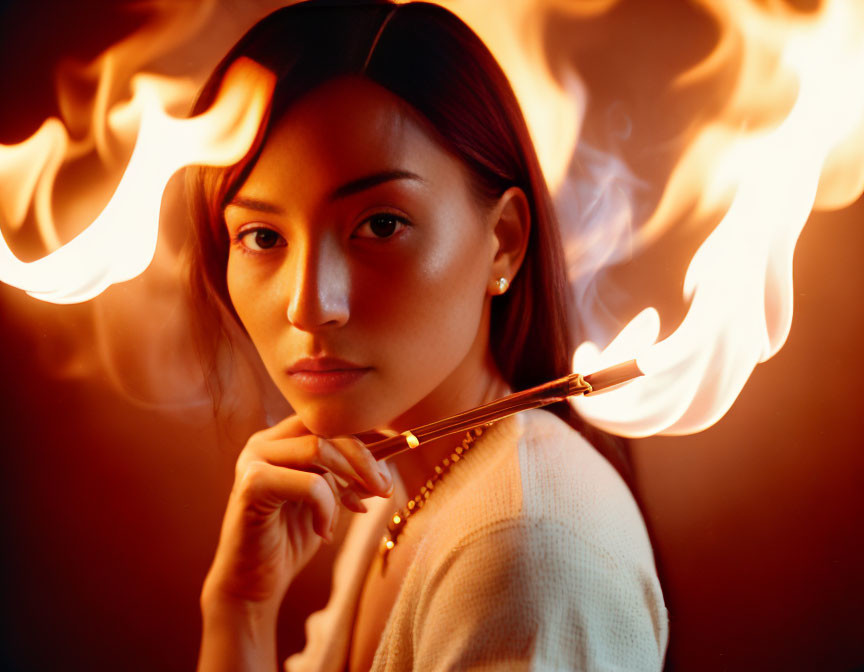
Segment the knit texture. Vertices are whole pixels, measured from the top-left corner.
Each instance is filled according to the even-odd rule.
[[[468,456],[441,479],[422,514],[429,517],[415,558],[407,572],[378,647],[371,669],[377,671],[482,669],[487,670],[662,670],[668,642],[668,617],[645,524],[630,491],[616,471],[583,437],[552,413],[538,408],[498,422],[480,437]],[[372,498],[369,513],[355,517],[334,568],[333,590],[327,606],[307,619],[307,648],[284,661],[287,672],[342,671],[346,662],[351,629],[365,575],[393,509],[392,501]],[[409,522],[401,536],[407,538],[413,531]],[[397,477],[397,490],[406,497]]]

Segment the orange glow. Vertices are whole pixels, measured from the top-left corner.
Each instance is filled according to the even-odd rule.
[[[34,198],[42,237],[52,251],[34,262],[19,261],[4,240],[0,241],[0,280],[42,300],[57,303],[72,303],[90,300],[112,284],[135,278],[148,267],[156,249],[160,205],[165,188],[172,175],[187,164],[229,165],[239,160],[250,148],[268,103],[274,77],[267,70],[245,58],[231,66],[217,99],[208,111],[192,119],[176,119],[165,113],[163,100],[171,98],[172,87],[157,76],[137,75],[132,79],[132,101],[112,109],[107,116],[111,128],[138,134],[134,149],[112,198],[92,224],[66,244],[61,245],[50,219],[52,186],[65,149],[69,144],[67,133],[57,119],[48,120],[35,135],[18,145],[0,147],[0,172],[19,178],[12,183],[5,214],[14,227],[19,225]]]
[[[592,343],[583,344],[573,356],[574,371],[588,372],[634,357],[647,375],[606,394],[574,400],[575,407],[594,424],[623,436],[696,433],[714,424],[726,413],[756,366],[776,354],[786,340],[792,322],[792,261],[796,241],[812,209],[841,208],[859,198],[864,187],[864,34],[864,5],[853,0],[828,0],[813,14],[798,14],[778,2],[756,3],[745,0],[706,0],[702,3],[717,17],[724,35],[712,55],[682,79],[681,86],[699,79],[730,59],[739,59],[740,71],[733,93],[718,116],[696,130],[687,149],[677,165],[654,214],[639,233],[638,246],[648,245],[689,212],[691,217],[718,215],[721,221],[693,256],[682,289],[690,307],[683,321],[671,335],[657,343],[661,323],[656,309],[646,308],[602,352]]]
[[[563,86],[559,84],[548,66],[544,45],[543,22],[544,10],[556,10],[575,17],[589,17],[604,13],[617,4],[618,0],[585,0],[564,3],[560,0],[509,0],[505,3],[495,0],[474,0],[467,2],[456,0],[438,0],[439,4],[456,14],[479,35],[504,70],[518,98],[549,187],[554,192],[562,183],[579,136],[587,97],[583,84],[575,71],[568,69],[562,70]]]
[[[824,0],[817,12],[795,13],[779,0],[700,0],[720,26],[721,38],[712,54],[674,83],[682,88],[696,84],[732,63],[738,64],[737,80],[722,110],[694,128],[653,216],[630,236],[629,220],[619,234],[579,239],[564,227],[565,247],[574,284],[630,253],[646,249],[683,221],[719,221],[692,259],[684,280],[683,295],[690,309],[677,329],[661,341],[661,315],[656,308],[646,307],[607,344],[582,343],[573,356],[573,371],[587,373],[636,357],[646,376],[602,395],[573,399],[577,410],[599,427],[626,436],[691,433],[707,428],[727,412],[756,366],[774,355],[787,339],[792,319],[792,258],[797,239],[812,210],[844,208],[864,191],[864,90],[858,83],[864,68],[864,6],[856,0]],[[205,1],[200,11],[139,33],[108,51],[95,65],[98,85],[85,115],[72,113],[72,98],[60,95],[64,122],[50,118],[24,143],[0,147],[0,212],[6,237],[0,239],[0,280],[47,302],[64,303],[88,301],[112,285],[140,275],[150,264],[157,246],[160,203],[169,178],[186,164],[232,164],[248,150],[269,98],[273,76],[248,60],[235,63],[213,108],[196,118],[183,120],[170,115],[189,103],[196,88],[192,81],[153,74],[133,74],[150,58],[195,32],[215,5]],[[618,0],[515,0],[440,1],[481,35],[505,70],[520,101],[549,186],[559,196],[578,148],[588,95],[574,68],[548,61],[543,21],[550,11],[576,17],[594,17],[614,8]],[[103,183],[74,208],[96,212],[73,238],[54,222],[55,184],[62,166],[94,151],[107,172],[123,172],[107,192]],[[34,261],[24,262],[12,252],[12,239],[31,215],[47,254]],[[169,304],[178,293],[179,260],[158,261],[159,297],[139,301],[140,305]],[[115,103],[117,81],[130,82],[131,98]],[[132,321],[117,305],[103,313]],[[148,366],[164,376],[178,366]],[[96,330],[99,341],[111,342],[105,327]],[[597,191],[612,190],[598,178]],[[601,216],[611,230],[622,226]],[[581,256],[587,249],[594,258],[588,264]],[[620,160],[612,169],[627,170]]]

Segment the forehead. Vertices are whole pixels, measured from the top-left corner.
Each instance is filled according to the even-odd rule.
[[[402,100],[381,86],[360,77],[347,77],[328,82],[297,101],[272,128],[259,158],[240,191],[245,196],[284,201],[289,195],[293,199],[318,195],[330,191],[333,187],[374,172],[395,169],[407,170],[418,174],[431,184],[451,187],[453,181],[464,180],[465,174],[460,162],[433,137],[434,130]],[[285,189],[290,184],[303,189]]]

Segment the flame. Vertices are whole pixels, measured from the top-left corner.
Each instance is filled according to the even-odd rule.
[[[504,68],[518,97],[562,221],[571,280],[592,333],[573,355],[573,370],[586,373],[636,357],[646,376],[604,394],[573,400],[583,417],[606,430],[629,436],[698,432],[716,422],[729,409],[757,363],[772,357],[784,344],[792,321],[792,257],[797,239],[812,209],[841,209],[858,198],[864,186],[864,90],[857,83],[864,66],[864,7],[856,0],[825,0],[815,12],[798,13],[776,0],[700,0],[719,23],[721,37],[711,55],[674,84],[690,87],[735,64],[738,78],[725,105],[713,118],[695,127],[653,214],[640,228],[634,193],[640,185],[619,157],[592,148],[580,137],[589,95],[577,72],[564,61],[555,62],[544,36],[548,16],[596,17],[614,8],[618,0],[514,0],[510,2],[441,0],[480,35]],[[262,4],[251,4],[242,20],[223,11],[217,40],[192,41],[215,5],[209,2],[178,4],[175,13],[117,45],[78,75],[97,85],[83,115],[72,86],[60,90],[61,120],[49,119],[24,143],[0,147],[0,210],[5,236],[0,242],[0,279],[48,302],[83,302],[147,269],[157,248],[160,201],[170,178],[183,164],[231,164],[247,151],[273,85],[268,74],[250,62],[237,62],[211,111],[184,121],[169,114],[187,105],[196,87],[194,81],[140,72],[179,45],[222,52],[246,25],[261,17]],[[692,259],[682,293],[690,308],[680,325],[662,341],[660,311],[646,307],[610,340],[587,308],[597,275],[606,267],[651,246],[673,227],[719,221]],[[66,220],[75,209],[87,225],[72,239],[53,219],[60,171],[93,152],[107,173],[126,167],[122,177],[93,179],[100,206],[59,204]],[[157,290],[163,315],[177,313],[177,257],[158,259],[142,279]],[[107,322],[125,319],[132,303],[106,292],[96,303],[98,346],[109,353],[120,347]],[[46,255],[28,263],[14,256],[10,244],[32,214]],[[147,366],[152,371],[178,371],[176,363]],[[115,102],[128,82],[132,98]],[[140,303],[153,307],[153,290]],[[582,226],[585,214],[598,226]],[[213,63],[198,63],[203,74]]]
[[[148,62],[161,57],[201,27],[214,11],[214,0],[205,0],[198,4],[181,3],[155,14],[155,18],[133,34],[113,45],[92,62],[85,64],[68,62],[61,65],[57,85],[57,97],[62,119],[48,118],[33,136],[16,145],[0,146],[0,214],[4,225],[14,233],[21,229],[32,204],[34,210],[36,227],[45,248],[50,252],[61,247],[61,239],[56,229],[53,214],[56,179],[62,167],[95,152],[103,165],[121,169],[120,145],[125,150],[127,141],[134,141],[137,128],[133,115],[142,108],[134,99],[112,105],[114,98]],[[194,96],[195,84],[187,79],[162,77],[158,86],[159,99],[164,109],[181,108]],[[93,90],[93,98],[81,97],[80,89]]]
[[[34,332],[35,357],[51,375],[106,383],[129,403],[177,415],[182,421],[208,420],[213,409],[197,361],[190,311],[184,289],[185,264],[181,256],[188,226],[180,172],[170,175],[185,162],[230,163],[245,152],[271,88],[270,75],[250,62],[238,64],[211,110],[194,119],[184,119],[201,84],[227,50],[257,19],[280,4],[277,0],[245,3],[228,8],[216,0],[134,6],[144,19],[138,28],[88,63],[65,60],[58,66],[56,83],[59,118],[50,118],[24,143],[0,147],[0,257],[0,280],[18,285],[40,299],[56,302],[88,301],[66,309],[11,291],[3,293],[8,320],[19,317],[18,328]],[[226,408],[239,406],[241,397],[257,409],[270,409],[278,402],[261,380],[252,357],[245,355],[233,366],[230,376],[237,398],[227,399]],[[96,295],[110,283],[123,283]],[[96,23],[90,33],[99,40]]]
[[[555,10],[577,17],[590,17],[605,13],[619,0],[581,0],[576,2],[525,0],[510,0],[504,4],[496,0],[474,0],[469,3],[458,0],[439,0],[439,4],[457,15],[479,35],[506,73],[518,99],[549,188],[555,192],[563,183],[580,133],[587,97],[584,85],[576,72],[568,68],[560,70],[561,83],[548,67],[544,39],[544,12]]]
[[[682,79],[681,86],[694,82],[732,58],[740,58],[740,73],[732,95],[720,115],[699,129],[674,171],[656,211],[638,235],[637,245],[647,246],[690,211],[695,218],[721,212],[723,217],[692,259],[685,278],[683,295],[691,304],[683,321],[668,338],[659,341],[659,314],[651,307],[639,313],[603,351],[587,342],[574,352],[573,370],[589,371],[635,357],[646,376],[605,394],[573,401],[577,409],[591,422],[619,435],[688,434],[710,427],[727,412],[756,365],[773,356],[786,341],[792,321],[792,266],[794,247],[812,209],[835,209],[857,200],[864,188],[864,89],[859,82],[864,68],[864,5],[853,0],[828,0],[813,14],[800,14],[777,2],[757,4],[746,0],[706,0],[703,4],[718,17],[724,36],[710,57]],[[769,119],[751,129],[748,119]]]
[[[112,110],[108,121],[115,127],[138,125],[137,141],[122,178],[112,198],[92,224],[66,244],[59,246],[55,230],[43,222],[42,235],[56,249],[37,261],[23,262],[17,258],[4,240],[0,242],[0,280],[42,300],[57,303],[81,302],[95,297],[112,284],[129,280],[144,271],[150,263],[156,248],[160,206],[163,192],[171,176],[181,168],[189,164],[229,165],[239,160],[251,146],[269,100],[274,78],[267,70],[245,58],[233,64],[211,109],[193,119],[175,119],[164,112],[161,78],[139,74],[132,79],[133,98],[128,104]],[[58,120],[50,119],[33,136],[19,145],[0,147],[0,159],[6,172],[20,171],[21,177],[16,185],[21,193],[39,193],[38,208],[48,209],[52,184],[69,138]],[[26,211],[27,201],[20,195],[8,208],[10,222],[19,222]],[[20,170],[29,159],[31,170]],[[39,180],[38,175],[48,175],[48,179]]]

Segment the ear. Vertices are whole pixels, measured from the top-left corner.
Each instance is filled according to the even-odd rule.
[[[495,241],[493,260],[487,287],[490,295],[497,295],[505,293],[522,264],[527,248],[531,226],[530,208],[525,194],[521,188],[514,186],[505,191],[491,210],[490,223]]]

